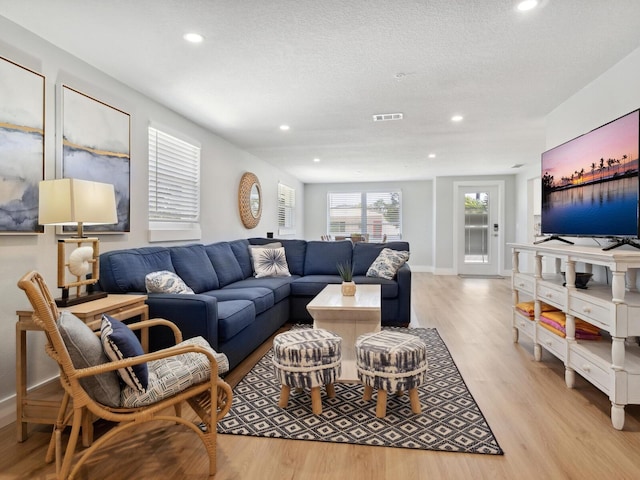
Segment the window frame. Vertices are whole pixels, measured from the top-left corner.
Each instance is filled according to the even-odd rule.
[[[279,181],[278,186],[278,205],[277,209],[278,215],[278,235],[296,235],[296,192],[295,188],[289,186]]]
[[[149,242],[185,240],[197,240],[201,239],[200,216],[201,174],[201,147],[200,143],[161,124],[149,123],[148,130],[148,199],[147,205],[149,236]],[[184,189],[179,191],[184,195],[162,197],[162,190],[169,192],[176,183],[175,172],[182,172],[186,175],[177,179]],[[164,203],[169,205],[169,214],[165,217],[153,214],[158,212],[158,202],[153,206],[154,199],[162,198]],[[165,175],[158,174],[158,158],[159,150],[158,146],[164,148],[163,158],[164,170],[172,173]]]

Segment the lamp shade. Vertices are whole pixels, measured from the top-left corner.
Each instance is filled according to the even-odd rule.
[[[82,224],[87,225],[114,224],[118,222],[114,188],[111,184],[68,178],[48,180],[39,182],[39,225],[73,225]]]

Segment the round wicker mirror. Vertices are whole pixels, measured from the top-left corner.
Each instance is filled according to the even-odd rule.
[[[238,198],[239,202],[239,207],[241,219],[245,227],[250,229],[256,227],[260,220],[262,208],[260,183],[257,177],[253,173],[247,172],[243,174],[240,182]]]

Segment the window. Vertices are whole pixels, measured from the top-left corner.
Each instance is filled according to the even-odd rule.
[[[278,186],[278,217],[279,235],[294,234],[296,233],[295,226],[295,189],[279,183]]]
[[[377,242],[402,238],[401,215],[401,192],[396,190],[391,192],[350,192],[328,193],[328,221],[327,230],[328,234],[335,237],[343,236],[347,237],[353,234],[365,234],[369,241]]]
[[[200,239],[199,215],[200,193],[200,147],[169,134],[150,125],[149,130],[149,217],[150,241]]]

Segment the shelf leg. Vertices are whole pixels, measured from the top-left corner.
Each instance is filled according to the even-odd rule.
[[[613,427],[617,430],[622,430],[624,425],[625,416],[624,409],[624,405],[619,405],[612,402],[611,411],[611,419]]]
[[[568,388],[574,388],[575,384],[575,372],[573,369],[566,367],[565,372],[565,382]]]
[[[519,339],[519,332],[518,328],[514,327],[513,328],[513,343],[518,343]]]
[[[542,358],[542,349],[540,345],[538,344],[534,344],[534,357],[535,361],[539,362]]]

